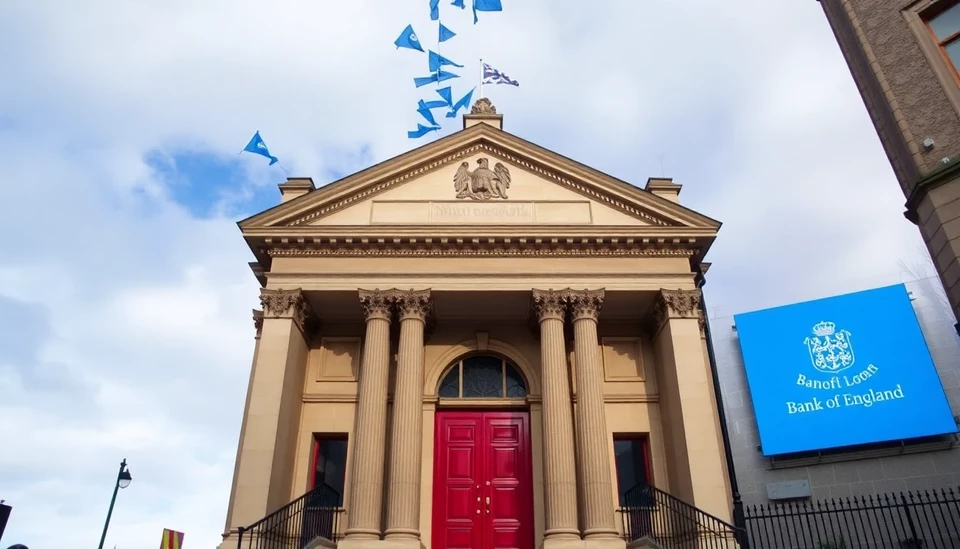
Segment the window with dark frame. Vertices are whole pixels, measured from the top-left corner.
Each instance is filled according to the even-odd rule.
[[[934,15],[926,17],[928,27],[942,54],[952,69],[954,76],[960,80],[960,47],[960,3],[955,2],[950,7],[937,11]]]
[[[459,361],[443,376],[438,388],[438,397],[443,398],[524,398],[527,394],[526,384],[517,367],[504,359],[496,356],[484,355],[474,355]]]
[[[339,494],[338,506],[342,506],[345,481],[346,458],[347,452],[347,434],[323,434],[315,436],[311,488],[315,488],[324,483]]]
[[[627,491],[641,483],[650,484],[648,441],[647,435],[637,434],[614,434],[614,449],[616,470],[620,507],[626,506],[625,497]]]

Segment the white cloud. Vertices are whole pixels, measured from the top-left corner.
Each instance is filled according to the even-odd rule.
[[[404,134],[416,121],[413,105],[421,95],[410,80],[423,70],[421,55],[393,48],[392,41],[410,21],[429,47],[427,0],[343,2],[225,0],[149,2],[145,0],[38,0],[0,3],[0,49],[6,52],[0,68],[0,322],[9,334],[0,350],[0,495],[15,505],[5,542],[69,549],[88,547],[98,539],[119,459],[129,459],[135,483],[120,494],[107,546],[132,547],[156,544],[163,526],[185,530],[189,547],[214,546],[222,528],[253,341],[249,310],[256,305],[256,283],[245,265],[250,256],[234,225],[236,212],[198,219],[172,200],[171,182],[152,170],[144,156],[203,151],[232,159],[256,128],[289,170],[325,182],[416,146]],[[684,185],[682,202],[724,222],[708,287],[711,304],[732,312],[900,280],[900,259],[913,263],[919,241],[916,228],[903,219],[900,193],[819,5],[752,0],[742,3],[610,0],[602,6],[564,0],[523,0],[471,26],[469,10],[444,20],[460,35],[442,47],[444,55],[466,64],[461,81],[473,83],[480,55],[521,82],[521,87],[485,89],[505,117],[506,130],[638,184],[663,170]],[[279,182],[280,174],[252,161],[244,164],[242,193]]]

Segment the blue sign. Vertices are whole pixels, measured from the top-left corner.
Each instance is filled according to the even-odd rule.
[[[904,284],[742,314],[734,316],[756,415],[763,454],[767,456],[953,433],[958,430]]]

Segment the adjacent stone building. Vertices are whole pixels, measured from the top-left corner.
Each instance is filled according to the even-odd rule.
[[[918,226],[934,261],[955,315],[960,316],[960,158],[960,6],[956,0],[819,0],[841,48],[906,198],[906,217]]]

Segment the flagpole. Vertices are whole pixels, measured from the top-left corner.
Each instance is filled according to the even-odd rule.
[[[480,58],[480,73],[479,94],[479,98],[482,99],[483,97],[483,65],[482,58]]]
[[[437,36],[438,40],[437,43],[437,52],[438,58],[441,54],[439,34],[439,29],[442,24],[442,20],[438,17],[438,29]],[[437,76],[437,88],[441,87],[440,86],[439,73],[442,67],[442,65],[438,67]]]

